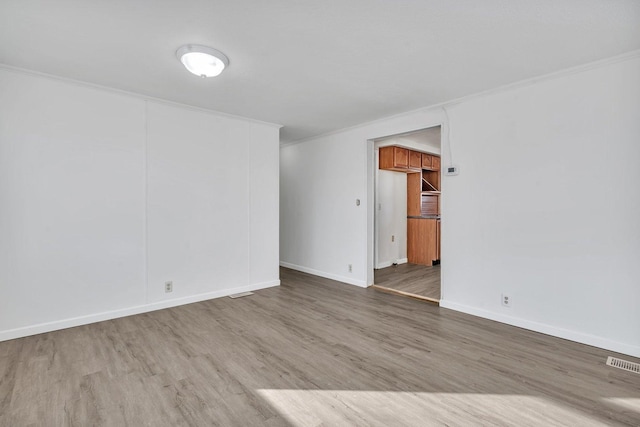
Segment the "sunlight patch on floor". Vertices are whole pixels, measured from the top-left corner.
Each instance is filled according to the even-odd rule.
[[[378,425],[382,426],[421,425],[491,425],[495,424],[534,425],[575,425],[588,426],[601,424],[590,418],[588,414],[540,396],[491,394],[375,391],[332,390],[298,390],[262,389],[257,392],[293,426],[340,425]]]
[[[609,403],[623,410],[628,411],[634,412],[640,416],[640,398],[627,398],[613,397],[611,398],[603,398],[604,401]]]

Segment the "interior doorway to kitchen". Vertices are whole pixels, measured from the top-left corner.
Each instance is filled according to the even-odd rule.
[[[374,220],[374,288],[432,302],[439,303],[441,292],[440,265],[440,250],[441,160],[441,125],[430,128],[381,138],[374,140],[374,195],[375,199]]]

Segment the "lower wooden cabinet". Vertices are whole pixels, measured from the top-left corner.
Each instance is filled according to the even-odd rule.
[[[431,266],[435,260],[439,259],[439,219],[413,218],[407,218],[407,255],[409,263]]]

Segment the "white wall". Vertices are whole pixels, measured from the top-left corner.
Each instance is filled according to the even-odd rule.
[[[331,277],[345,282],[365,286],[366,259],[362,251],[367,249],[361,240],[366,234],[366,148],[365,144],[349,144],[341,145],[339,141],[320,144],[297,144],[281,149],[280,199],[281,225],[280,243],[281,247],[280,258],[281,265],[321,275],[330,273]],[[361,206],[356,206],[356,199],[361,199]],[[348,269],[348,264],[352,264],[352,273]]]
[[[460,176],[443,178],[442,233],[442,306],[640,357],[640,229],[640,171],[637,167],[640,152],[640,59],[637,54],[600,63],[460,101],[449,107],[451,147],[455,163],[460,166]],[[281,261],[327,277],[343,278],[345,260],[358,259],[351,282],[366,283],[371,279],[365,265],[371,251],[373,229],[362,230],[363,223],[372,221],[371,183],[373,179],[372,138],[432,126],[442,119],[440,109],[414,112],[281,148],[281,191],[286,204],[282,206]],[[287,180],[293,168],[301,171],[309,167],[324,171],[330,182],[311,174],[304,186],[321,190],[313,197],[306,197],[301,186]],[[308,211],[315,211],[317,216],[330,215],[336,222],[311,224],[306,216],[293,216],[299,202]],[[359,211],[346,201],[366,195],[369,212]],[[350,196],[339,203],[332,203],[331,192],[340,187]],[[312,238],[314,251],[310,251],[310,241],[291,234],[286,222]],[[501,292],[512,296],[512,308],[501,307]],[[443,145],[443,166],[450,162],[447,146]],[[348,158],[352,169],[334,158]]]
[[[442,265],[445,306],[602,347],[640,356],[640,177],[640,58],[633,59],[543,81],[536,84],[470,100],[449,109],[452,148],[455,162],[460,166],[460,175],[444,180],[443,230],[442,251],[447,262]],[[501,307],[501,292],[511,296],[512,308]]]
[[[374,164],[374,140],[382,137],[439,125],[443,119],[442,111],[425,112],[421,111],[369,124],[291,145],[282,147],[280,151],[280,178],[281,192],[280,265],[364,287],[372,283],[374,262],[373,246],[374,220],[374,179],[376,168]],[[356,199],[361,199],[361,205],[356,207]],[[347,271],[350,263],[353,267],[352,272]]]
[[[111,318],[278,284],[278,127],[143,99],[136,96],[20,72],[0,69],[0,293],[0,340]],[[164,293],[164,281],[174,281],[174,293]]]
[[[278,231],[274,226],[278,221],[278,128],[234,120],[204,112],[149,102],[148,113],[148,258],[149,302],[157,302],[167,298],[162,285],[169,280],[174,284],[173,298],[272,282],[278,278]]]
[[[407,174],[399,172],[378,169],[378,151],[376,148],[375,153],[376,158],[375,183],[375,224],[376,242],[375,249],[376,255],[375,268],[384,268],[396,263],[403,263],[407,261]]]
[[[145,296],[144,210],[144,102],[115,94],[0,70],[0,289],[0,338],[14,337],[8,330],[142,304]]]

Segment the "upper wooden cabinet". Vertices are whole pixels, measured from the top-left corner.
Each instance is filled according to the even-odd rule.
[[[406,172],[409,166],[409,150],[405,148],[393,146],[389,146],[385,147],[380,147],[379,152],[379,169],[392,170]]]
[[[415,151],[410,150],[409,155],[409,169],[413,169],[417,171],[420,171],[422,167],[421,161],[422,157],[422,153]]]
[[[437,171],[439,171],[441,168],[441,159],[440,157],[432,156],[432,170]]]
[[[432,165],[432,157],[430,154],[422,153],[421,156],[421,165],[422,169],[431,169]]]
[[[422,161],[421,163],[422,169],[428,170],[439,171],[441,166],[441,162],[440,157],[433,155],[422,153]]]
[[[396,146],[379,147],[379,169],[396,171],[408,173],[419,172],[424,168],[424,156],[427,154],[405,148]]]

